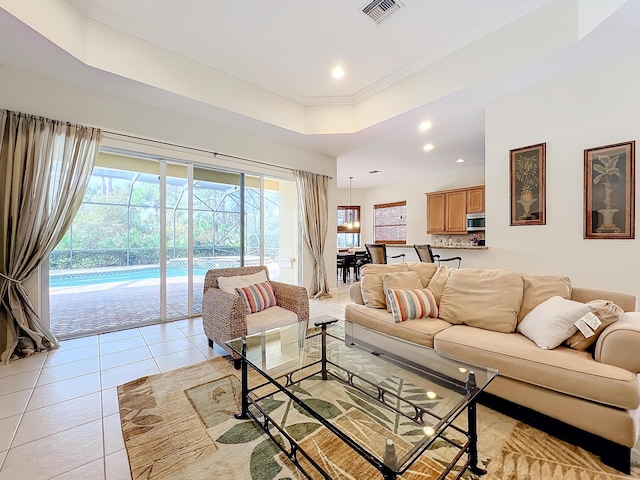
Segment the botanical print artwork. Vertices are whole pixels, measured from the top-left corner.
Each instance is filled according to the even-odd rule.
[[[634,238],[634,142],[629,142],[585,150],[585,238]]]
[[[510,151],[511,212],[511,225],[522,225],[545,224],[545,187],[544,183],[545,155],[545,143]]]

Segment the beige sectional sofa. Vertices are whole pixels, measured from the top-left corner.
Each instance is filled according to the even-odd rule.
[[[602,457],[604,462],[622,471],[629,472],[631,451],[639,436],[640,391],[640,313],[636,313],[636,297],[629,294],[575,287],[567,277],[553,275],[537,276],[502,270],[455,270],[426,263],[415,262],[390,265],[368,265],[363,267],[361,281],[350,286],[351,303],[345,307],[346,342],[369,346],[410,363],[421,365],[424,349],[434,349],[440,354],[499,370],[499,375],[488,387],[486,398],[497,400],[501,407],[516,407],[525,419],[533,413],[558,427],[553,433],[584,446]],[[583,308],[575,302],[587,305],[589,311],[600,314],[593,305],[606,305],[615,309],[617,321],[608,326],[602,325],[590,340],[594,344],[584,352],[563,344],[554,348],[542,348],[522,333],[525,324],[547,337],[549,332],[539,330],[557,328],[555,314],[548,315],[553,321],[537,316],[553,297],[560,297],[563,304]],[[416,288],[416,276],[421,287],[427,289],[437,305],[437,316],[396,322],[386,304],[391,302],[384,292]]]

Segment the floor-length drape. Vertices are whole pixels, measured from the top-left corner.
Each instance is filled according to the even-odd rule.
[[[33,274],[61,239],[69,227],[81,203],[98,153],[101,130],[4,110],[0,111],[0,364],[8,363],[12,358],[27,356],[35,352],[58,347],[58,341],[37,314],[23,285],[24,281]]]
[[[299,210],[303,234],[306,244],[314,257],[314,265],[311,284],[309,291],[310,297],[317,298],[330,297],[324,252],[328,225],[328,177],[303,171],[295,170],[294,175],[297,183]]]

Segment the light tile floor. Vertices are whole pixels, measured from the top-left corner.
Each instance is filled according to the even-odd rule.
[[[17,478],[71,480],[111,480],[130,479],[129,465],[120,427],[116,386],[140,377],[164,372],[203,361],[221,355],[221,349],[210,349],[203,331],[201,317],[158,325],[154,325],[63,341],[59,349],[34,355],[0,367],[0,480],[13,480]],[[310,317],[328,315],[343,318],[344,305],[348,302],[348,284],[339,283],[338,288],[332,292],[333,298],[310,301]]]

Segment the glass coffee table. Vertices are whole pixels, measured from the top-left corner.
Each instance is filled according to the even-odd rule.
[[[468,469],[479,476],[487,472],[478,465],[476,402],[478,395],[499,372],[495,370],[443,357],[425,349],[425,362],[430,368],[410,366],[358,346],[345,345],[343,321],[326,316],[228,341],[227,345],[241,356],[242,374],[241,411],[234,416],[239,419],[253,419],[283,451],[283,462],[290,461],[308,478],[336,478],[334,472],[349,471],[358,478],[375,478],[394,479],[402,475],[433,478],[461,478]]]

